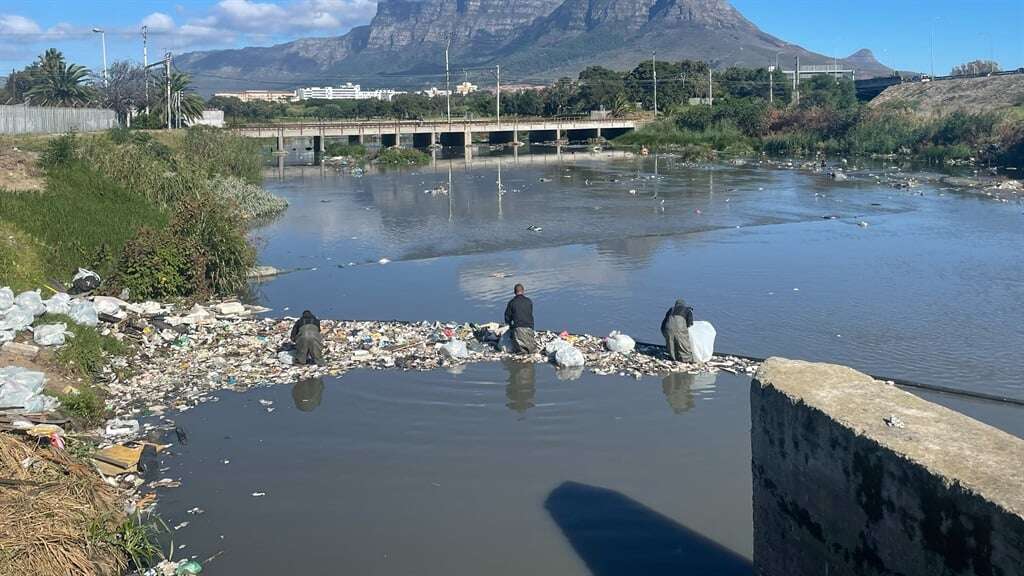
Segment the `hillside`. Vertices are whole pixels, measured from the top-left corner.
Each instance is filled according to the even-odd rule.
[[[573,76],[588,65],[599,64],[618,69],[631,68],[657,50],[659,60],[693,59],[711,61],[715,67],[767,65],[779,52],[789,68],[795,55],[808,64],[832,63],[831,58],[811,52],[761,31],[726,0],[474,0],[380,0],[373,21],[339,37],[302,39],[275,46],[188,53],[175,58],[175,66],[192,73],[201,92],[243,87],[281,88],[352,81],[372,86],[419,87],[443,82],[445,41],[451,36],[451,64],[455,74],[463,68],[501,65],[503,77],[511,81],[547,81],[563,76]],[[840,62],[855,65],[860,78],[889,73],[889,69],[877,62],[869,50],[861,50]]]
[[[996,76],[907,83],[889,87],[869,103],[873,107],[880,107],[897,104],[909,104],[911,109],[923,116],[933,117],[945,115],[955,111],[978,112],[991,112],[1024,104],[1024,74]]]

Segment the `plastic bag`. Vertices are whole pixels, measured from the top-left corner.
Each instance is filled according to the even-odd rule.
[[[140,424],[138,420],[130,419],[123,420],[119,419],[112,419],[107,421],[105,428],[105,435],[109,437],[126,436],[136,434],[140,431]]]
[[[97,296],[93,298],[93,304],[99,314],[104,314],[117,317],[121,315],[121,306],[125,305],[125,302],[117,298],[102,296]]]
[[[14,305],[14,294],[10,287],[2,287],[0,290],[0,313],[3,313]]]
[[[67,329],[67,325],[63,323],[52,324],[37,326],[33,329],[34,333],[33,340],[35,344],[42,346],[59,346],[65,344],[65,336],[72,335]]]
[[[9,330],[17,332],[28,328],[34,320],[34,316],[32,312],[17,305],[15,305],[6,312],[0,322],[0,330]]]
[[[101,279],[98,274],[89,270],[80,267],[72,280],[72,294],[79,294],[94,290],[99,287],[101,283]]]
[[[45,306],[38,290],[22,292],[15,299],[15,305],[30,312],[35,316],[43,314],[46,310]]]
[[[92,302],[76,298],[70,303],[68,315],[76,324],[93,327],[98,324],[98,315],[95,307]]]
[[[580,367],[585,366],[585,358],[582,352],[576,348],[570,345],[557,351],[555,354],[555,361],[558,366],[563,368]]]
[[[711,359],[714,353],[714,344],[716,336],[716,331],[712,324],[706,321],[695,321],[689,329],[689,333],[693,358],[698,362],[706,362]]]
[[[545,354],[550,357],[554,357],[558,351],[568,348],[572,348],[572,345],[568,342],[560,338],[556,338],[545,345],[544,350]]]
[[[463,359],[469,356],[466,343],[458,339],[452,339],[451,341],[441,346],[441,352],[450,359]]]
[[[498,350],[501,352],[510,353],[510,354],[515,352],[515,350],[512,339],[512,330],[510,329],[504,332],[500,337],[498,343]]]
[[[294,364],[294,357],[292,353],[288,351],[282,351],[278,353],[277,358],[281,364],[290,365]]]
[[[65,293],[56,293],[53,297],[43,302],[47,313],[52,314],[61,314],[66,315],[70,310],[71,297]]]
[[[57,407],[57,399],[41,394],[45,383],[45,375],[41,372],[31,371],[18,367],[12,366],[0,369],[0,406],[7,407],[20,406],[25,412],[40,412],[52,410]]]
[[[14,340],[16,333],[12,330],[0,330],[0,344],[2,344]]]
[[[630,354],[635,348],[635,340],[627,335],[614,331],[607,336],[606,345],[609,351],[624,354]]]

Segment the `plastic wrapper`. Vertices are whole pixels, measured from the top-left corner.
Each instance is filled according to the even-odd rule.
[[[571,345],[566,348],[562,348],[555,353],[555,361],[558,366],[564,368],[570,368],[581,367],[585,365],[585,358],[582,352]]]
[[[75,299],[71,301],[68,314],[76,324],[87,326],[95,326],[99,323],[98,314],[96,309],[92,302],[80,299]]]
[[[703,363],[709,361],[712,357],[714,353],[714,346],[716,335],[716,331],[712,324],[706,321],[696,321],[689,328],[689,332],[691,343],[691,349],[694,360]]]
[[[635,340],[628,335],[613,331],[608,337],[606,341],[606,345],[609,351],[624,354],[630,354],[635,348]]]
[[[572,345],[568,342],[560,338],[557,338],[546,344],[544,348],[544,353],[550,357],[554,357],[558,351],[568,348],[572,348]]]
[[[29,327],[34,320],[34,314],[29,310],[16,305],[7,310],[0,322],[0,330],[11,331],[20,331]]]
[[[65,293],[58,293],[49,299],[43,302],[43,303],[48,314],[59,314],[66,315],[70,311],[71,297]]]
[[[0,368],[0,406],[7,407],[20,406],[24,412],[43,412],[55,409],[58,403],[56,399],[42,394],[45,382],[45,377],[43,373],[12,366],[5,368]]]
[[[38,290],[22,292],[15,299],[15,305],[25,310],[31,312],[35,317],[42,314],[47,311]]]
[[[59,346],[64,344],[66,336],[72,335],[67,330],[67,325],[63,323],[50,324],[37,326],[33,329],[34,333],[33,338],[34,343],[41,346]]]

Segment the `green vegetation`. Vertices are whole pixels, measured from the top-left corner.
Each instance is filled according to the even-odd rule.
[[[8,223],[0,221],[0,270],[3,276],[3,282],[8,285],[16,292],[37,288],[45,282],[42,254],[42,247],[28,235]]]
[[[367,156],[367,150],[365,146],[358,144],[345,144],[337,142],[331,142],[326,147],[325,151],[327,156],[335,157],[364,158]]]
[[[76,324],[66,315],[45,314],[36,321],[41,324],[65,323],[73,336],[67,338],[65,345],[58,348],[55,358],[62,368],[79,376],[86,377],[99,373],[105,363],[104,356],[123,354],[125,350],[124,344],[112,337],[103,335],[93,328]]]
[[[114,547],[124,553],[131,561],[135,568],[142,570],[149,566],[154,560],[160,557],[161,551],[156,543],[158,536],[161,531],[167,532],[167,527],[162,522],[155,520],[144,520],[140,513],[133,516],[111,515],[95,518],[88,528],[88,539],[92,542],[99,543]]]
[[[408,148],[388,148],[380,152],[374,160],[375,163],[390,166],[404,166],[428,164],[430,161],[430,156],[419,150]]]
[[[61,406],[61,410],[80,425],[86,428],[100,424],[104,420],[105,408],[103,401],[91,387],[84,387],[75,393],[62,394],[58,396]]]

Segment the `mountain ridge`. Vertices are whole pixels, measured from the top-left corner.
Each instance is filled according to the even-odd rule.
[[[444,45],[451,39],[450,61],[454,78],[462,69],[501,65],[503,77],[511,81],[540,83],[575,74],[587,66],[597,64],[616,69],[630,69],[656,51],[660,60],[704,59],[717,68],[732,66],[765,67],[782,51],[791,69],[793,57],[799,56],[804,64],[833,63],[833,59],[782,40],[759,29],[726,0],[380,0],[372,22],[336,37],[304,38],[273,46],[185,53],[174,60],[176,66],[192,74],[200,92],[245,88],[277,88],[332,84],[345,81],[399,88],[438,85],[444,82]],[[888,74],[890,70],[877,61],[870,50],[862,49],[838,62],[856,67],[859,78]]]

